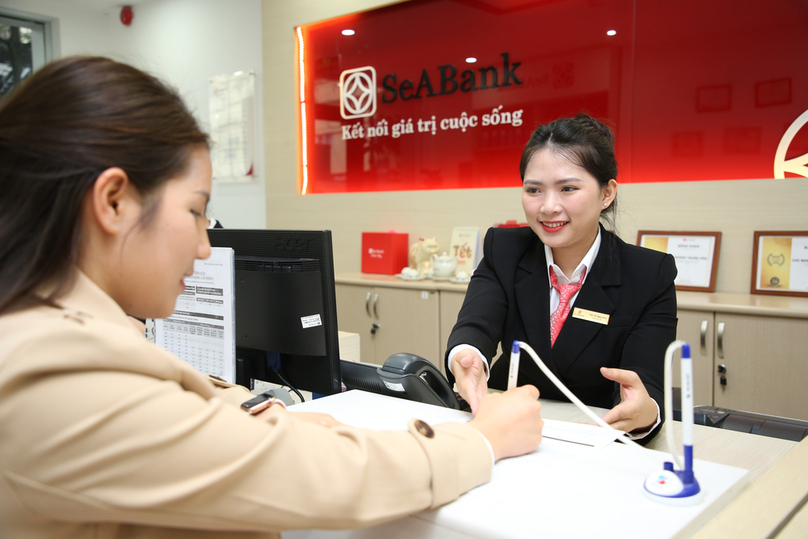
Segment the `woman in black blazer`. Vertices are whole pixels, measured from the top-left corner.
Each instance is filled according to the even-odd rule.
[[[676,336],[675,262],[671,255],[629,245],[600,225],[601,218],[614,213],[617,186],[612,131],[596,120],[583,114],[573,118],[557,120],[535,130],[525,148],[520,167],[523,183],[522,200],[529,228],[490,229],[485,236],[483,258],[470,281],[466,297],[448,343],[449,377],[474,411],[488,387],[506,389],[511,345],[514,340],[526,341],[574,394],[587,404],[612,409],[602,418],[614,427],[643,437],[658,430],[663,412],[663,362],[665,350]],[[525,354],[518,373],[518,385],[534,384],[545,398],[567,400]],[[569,303],[570,309],[553,344],[551,337],[551,314],[560,303],[560,294],[550,285],[553,273],[559,284],[583,283]],[[489,364],[500,344],[504,353],[489,369]]]

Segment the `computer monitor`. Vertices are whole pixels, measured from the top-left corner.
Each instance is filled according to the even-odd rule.
[[[341,388],[337,317],[331,231],[208,229],[212,247],[229,247],[234,250],[235,266],[236,356],[236,383],[250,387],[253,378],[326,395],[337,393]]]

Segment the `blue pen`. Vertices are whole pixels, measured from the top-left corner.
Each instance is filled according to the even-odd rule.
[[[519,341],[514,341],[512,347],[510,358],[509,374],[507,388],[509,390],[516,387],[520,360],[520,350]]]

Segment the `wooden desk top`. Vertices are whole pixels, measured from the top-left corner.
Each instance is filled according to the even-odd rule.
[[[677,301],[679,309],[703,311],[716,311],[740,314],[776,316],[808,319],[808,298],[783,296],[757,295],[742,293],[716,293],[677,291]],[[418,281],[404,280],[394,275],[355,273],[347,273],[336,275],[336,283],[424,290],[433,291],[438,290],[465,293],[468,283],[455,283],[448,280],[423,279]]]
[[[762,539],[766,538],[791,539],[808,537],[808,510],[805,505],[808,500],[808,438],[799,444],[753,484],[749,485],[743,492],[720,513],[694,535],[694,539]]]
[[[335,278],[336,284],[347,284],[393,288],[414,289],[432,291],[442,290],[447,291],[457,292],[465,294],[468,284],[467,282],[462,283],[458,283],[448,280],[437,280],[426,278],[419,280],[405,280],[393,275],[371,274],[361,273],[336,274]]]

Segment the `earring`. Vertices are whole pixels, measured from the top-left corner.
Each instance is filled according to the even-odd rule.
[[[604,203],[603,206],[604,208],[608,206],[608,203]]]

